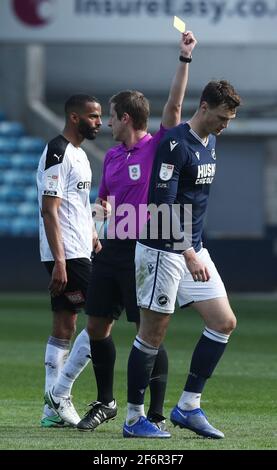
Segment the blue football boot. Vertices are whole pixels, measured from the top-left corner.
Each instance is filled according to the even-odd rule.
[[[224,438],[224,434],[220,431],[210,425],[203,411],[199,408],[189,411],[181,409],[176,405],[171,412],[170,419],[174,426],[178,426],[181,428],[185,428],[195,432],[197,434],[209,438],[215,439],[219,439]]]
[[[171,434],[167,431],[162,431],[159,427],[152,423],[145,417],[141,416],[135,424],[131,425],[124,424],[123,431],[123,437],[130,438],[170,438]]]

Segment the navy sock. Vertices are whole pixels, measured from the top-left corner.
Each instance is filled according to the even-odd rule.
[[[136,404],[140,405],[144,403],[145,390],[149,384],[150,379],[151,375],[154,365],[158,350],[155,348],[145,344],[141,339],[137,337],[134,342],[129,358],[128,365],[128,403]]]
[[[218,342],[210,339],[203,335],[202,335],[194,351],[191,362],[190,370],[184,390],[190,392],[198,393],[202,393],[206,381],[212,374],[214,370],[225,350],[227,343]]]
[[[95,374],[97,385],[97,389],[98,393],[97,400],[105,404],[108,404],[114,399],[113,394],[113,389],[114,367],[116,357],[116,353],[115,346],[111,335],[103,340],[90,340],[92,362]]]
[[[154,417],[157,415],[163,416],[163,408],[166,389],[168,372],[168,357],[166,351],[162,343],[159,349],[156,358],[153,370],[151,376],[149,385],[150,391],[150,403],[149,410],[147,415],[149,418]]]

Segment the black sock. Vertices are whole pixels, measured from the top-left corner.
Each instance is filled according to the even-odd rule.
[[[153,370],[151,376],[149,385],[150,391],[150,403],[149,410],[147,415],[149,418],[153,417],[153,419],[156,415],[161,416],[163,415],[163,407],[166,389],[168,372],[168,357],[166,351],[162,343],[159,349],[156,358]]]
[[[113,388],[114,366],[116,357],[116,353],[115,346],[111,335],[103,340],[90,340],[92,362],[96,379],[98,393],[97,400],[107,405],[113,400]]]
[[[223,343],[211,340],[204,335],[202,335],[194,351],[190,367],[190,371],[187,380],[184,390],[187,391],[197,393],[201,393],[205,385],[206,380],[211,376],[214,370],[225,350],[227,343]]]
[[[129,358],[128,365],[128,403],[136,404],[140,405],[144,403],[145,390],[149,384],[150,379],[151,375],[154,365],[157,354],[157,349],[146,344],[141,342],[140,338],[137,337],[134,342]]]

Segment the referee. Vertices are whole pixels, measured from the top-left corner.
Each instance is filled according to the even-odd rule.
[[[136,241],[146,220],[139,219],[139,204],[147,204],[149,185],[154,157],[159,143],[164,136],[167,130],[180,122],[182,104],[187,83],[189,64],[196,41],[192,32],[183,33],[180,45],[180,61],[170,91],[168,100],[164,107],[160,129],[153,136],[146,131],[149,115],[149,103],[143,94],[137,91],[122,91],[110,99],[110,116],[109,125],[112,129],[113,139],[120,143],[108,151],[105,158],[103,172],[98,201],[105,206],[108,198],[115,198],[112,210],[115,215],[110,222],[108,230],[108,239],[103,242],[103,249],[94,258],[87,300],[86,311],[88,318],[87,328],[90,338],[92,361],[98,389],[97,401],[93,402],[89,411],[76,427],[82,431],[93,430],[100,424],[116,416],[117,408],[113,392],[113,381],[116,352],[111,332],[114,321],[118,319],[121,313],[125,309],[128,321],[135,323],[138,329],[140,321],[139,310],[137,305],[134,262]],[[148,419],[157,425],[157,429],[165,429],[165,419],[163,415],[163,407],[168,369],[167,354],[162,344],[158,352],[150,381],[150,406],[148,412]],[[134,216],[127,237],[124,228],[123,216],[115,213],[124,204],[129,204],[134,210]]]

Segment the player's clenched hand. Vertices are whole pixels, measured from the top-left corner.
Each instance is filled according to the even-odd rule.
[[[185,57],[191,57],[193,49],[197,43],[197,41],[192,32],[190,31],[187,32],[182,34],[182,38],[180,44],[180,53]]]
[[[196,281],[206,282],[210,279],[210,275],[208,270],[206,266],[199,260],[194,250],[190,250],[183,253],[186,263],[187,267],[193,278],[195,282]]]
[[[63,292],[65,288],[67,283],[66,262],[61,261],[63,262],[56,261],[52,272],[52,277],[48,288],[50,293],[52,297],[55,297],[59,295]]]

